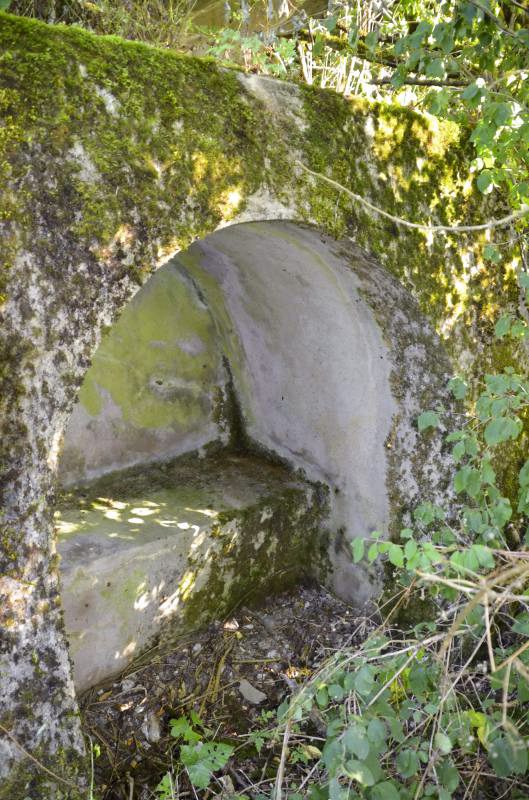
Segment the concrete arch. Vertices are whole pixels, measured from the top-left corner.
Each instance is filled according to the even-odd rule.
[[[270,221],[229,226],[196,243],[162,267],[129,304],[96,353],[66,433],[60,473],[64,483],[99,477],[96,494],[108,499],[93,504],[97,511],[66,512],[63,523],[67,538],[58,542],[63,562],[65,617],[78,686],[82,689],[122,668],[143,648],[148,647],[163,625],[186,626],[205,620],[242,596],[237,581],[251,572],[255,591],[280,588],[272,551],[282,548],[279,570],[289,565],[298,541],[297,518],[302,517],[307,547],[312,537],[316,548],[298,552],[304,571],[324,579],[344,599],[361,606],[379,587],[376,570],[353,567],[349,544],[355,536],[369,537],[375,530],[387,535],[410,522],[409,512],[421,499],[441,500],[449,480],[449,465],[435,438],[426,445],[417,432],[416,419],[421,409],[445,397],[450,368],[442,345],[408,293],[382,267],[349,241],[339,242],[310,226]],[[216,517],[219,504],[240,506],[249,474],[254,474],[255,462],[238,461],[238,473],[229,454],[261,453],[295,470],[281,479],[294,487],[295,473],[318,485],[327,497],[324,506],[313,500],[314,521],[308,521],[306,501],[298,503],[278,545],[271,494],[260,519],[272,518],[271,530],[256,521],[253,529],[229,529],[241,552],[234,558],[211,557],[220,531],[209,531],[189,513],[200,501],[187,498],[187,514],[165,494],[149,493],[147,471],[142,494],[122,491],[115,473],[105,484],[105,472],[184,456],[184,470],[177,468],[164,489],[197,483],[195,474],[203,474],[210,488],[204,493],[209,517]],[[130,539],[129,548],[109,542],[109,538]],[[192,523],[197,535],[179,542]],[[167,511],[156,529],[160,501]],[[168,559],[181,561],[179,569],[165,567]],[[217,470],[227,452],[223,481]],[[258,563],[254,565],[254,551],[262,549]],[[213,470],[206,454],[215,452]],[[212,483],[220,488],[211,502]],[[135,516],[123,510],[136,504]],[[147,527],[137,513],[149,515]],[[204,555],[197,560],[197,541]]]

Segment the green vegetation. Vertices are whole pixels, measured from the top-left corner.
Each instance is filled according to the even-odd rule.
[[[232,745],[211,741],[214,731],[205,726],[196,712],[191,711],[189,717],[185,716],[170,720],[171,736],[177,740],[179,747],[179,761],[182,769],[186,770],[193,787],[200,789],[206,789],[210,783],[213,773],[224,767],[234,750]],[[161,800],[176,800],[177,795],[173,776],[169,771],[158,785],[156,791]]]

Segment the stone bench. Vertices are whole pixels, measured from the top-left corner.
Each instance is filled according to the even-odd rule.
[[[87,486],[63,491],[56,514],[59,535],[64,613],[77,691],[83,690],[121,671],[138,655],[158,640],[222,617],[240,603],[247,603],[297,582],[304,571],[314,575],[327,544],[322,533],[327,506],[327,491],[320,485],[308,484],[286,469],[256,457],[220,454],[203,459],[191,454],[168,463],[137,467],[112,473]]]

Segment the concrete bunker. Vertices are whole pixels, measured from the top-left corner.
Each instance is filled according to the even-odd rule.
[[[64,440],[59,476],[65,490],[57,511],[66,626],[78,689],[85,688],[117,671],[167,629],[192,625],[225,612],[251,594],[263,595],[297,580],[302,570],[325,580],[337,594],[359,605],[371,597],[378,577],[351,564],[349,540],[378,531],[391,535],[405,522],[419,495],[435,500],[447,486],[447,468],[437,440],[422,443],[416,431],[417,413],[445,394],[450,368],[441,344],[411,297],[389,273],[350,241],[337,241],[310,226],[278,221],[240,224],[217,231],[167,262],[135,296],[103,341],[86,376]]]

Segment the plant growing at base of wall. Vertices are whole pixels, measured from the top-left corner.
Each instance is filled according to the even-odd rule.
[[[337,652],[290,700],[279,707],[277,725],[268,735],[282,738],[283,743],[274,799],[349,800],[415,800],[426,797],[448,800],[458,791],[468,800],[483,790],[483,782],[500,782],[501,791],[513,798],[529,797],[529,644],[529,458],[520,466],[515,507],[498,484],[495,465],[507,456],[509,443],[522,437],[529,404],[529,379],[508,366],[502,373],[485,375],[478,400],[462,415],[460,427],[444,435],[456,466],[454,488],[461,502],[456,514],[426,502],[415,509],[412,526],[402,529],[399,542],[384,541],[377,533],[369,540],[355,539],[352,544],[353,561],[386,559],[400,588],[394,607],[379,628],[357,649]],[[303,781],[292,784],[289,774],[290,742],[294,732],[314,730],[314,720],[324,736]],[[417,601],[429,601],[430,615],[409,630],[393,627],[391,621]],[[529,334],[528,325],[512,316],[504,316],[496,324],[496,336],[523,338]],[[441,425],[442,409],[423,411],[417,422],[426,436]],[[468,391],[464,382],[456,377],[450,384],[455,397],[463,401]],[[519,281],[527,292],[529,276],[522,274]]]
[[[191,710],[189,715],[170,720],[171,736],[175,739],[179,749],[178,756],[178,768],[175,773],[169,772],[163,777],[156,789],[159,800],[172,800],[179,796],[178,785],[179,772],[185,770],[192,785],[196,789],[206,789],[210,783],[214,773],[224,767],[233,752],[234,747],[228,744],[213,741],[214,732],[205,726],[196,712]],[[239,794],[238,800],[243,800]]]

